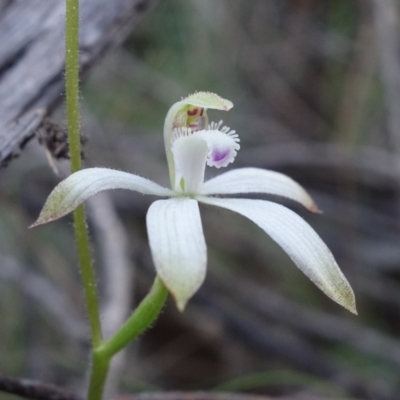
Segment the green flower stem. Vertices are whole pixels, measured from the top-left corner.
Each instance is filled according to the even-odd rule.
[[[87,400],[101,400],[103,394],[105,382],[106,380],[110,362],[110,358],[106,358],[100,353],[94,351],[92,355],[92,359],[91,372],[88,393]]]
[[[73,173],[81,169],[81,154],[80,131],[79,96],[79,0],[66,0],[66,46],[65,50],[66,66],[65,72],[66,86],[66,100],[67,116],[68,134],[69,148],[71,163],[71,172]]]
[[[93,349],[100,345],[103,341],[102,336],[102,331],[99,313],[99,306],[95,275],[92,260],[90,248],[89,237],[86,223],[84,206],[80,205],[73,213],[74,220],[75,234],[78,252],[81,275],[84,288],[85,297],[87,310],[91,332],[92,344]]]
[[[92,337],[92,359],[91,372],[88,395],[88,400],[101,400],[111,358],[125,347],[151,325],[159,314],[166,300],[168,291],[157,276],[149,294],[143,300],[131,316],[114,336],[107,341],[103,343],[99,311],[98,298],[95,275],[92,262],[88,232],[86,223],[84,206],[79,206],[74,213],[74,224],[81,271]],[[81,170],[80,122],[79,117],[79,0],[66,0],[66,96],[68,135],[71,164],[71,173]]]
[[[66,45],[65,49],[66,67],[65,71],[66,85],[66,96],[67,118],[69,150],[71,162],[71,173],[81,170],[80,118],[79,109],[79,0],[66,0]],[[74,219],[75,233],[79,257],[81,273],[83,282],[89,320],[91,329],[92,345],[93,349],[102,343],[102,334],[100,321],[97,290],[90,249],[89,238],[86,223],[84,207],[80,206],[74,211]]]
[[[159,314],[166,300],[168,292],[166,288],[157,276],[151,290],[138,306],[131,316],[114,335],[110,339],[94,349],[93,353],[91,379],[90,379],[88,400],[100,400],[102,394],[111,358],[135,339],[147,328],[152,324]]]
[[[150,291],[142,301],[130,317],[114,335],[95,350],[96,353],[101,354],[105,357],[110,358],[121,350],[134,340],[155,321],[166,301],[168,293],[167,289],[158,276],[157,276]]]

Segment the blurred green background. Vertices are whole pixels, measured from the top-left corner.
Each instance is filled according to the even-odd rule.
[[[392,25],[385,20],[391,1],[374,0],[163,0],[155,6],[122,47],[112,51],[92,70],[82,88],[82,128],[87,140],[85,147],[85,166],[102,166],[133,172],[165,185],[169,183],[162,138],[163,122],[168,108],[182,97],[197,90],[213,91],[234,102],[235,107],[228,113],[209,112],[211,120],[220,120],[237,131],[242,144],[233,167],[254,166],[284,172],[298,181],[312,194],[324,215],[311,215],[291,202],[283,202],[313,226],[332,251],[356,293],[359,316],[353,316],[325,297],[293,264],[285,253],[255,226],[233,213],[201,207],[203,222],[209,253],[207,280],[181,316],[171,300],[156,325],[129,349],[115,372],[114,383],[123,392],[142,390],[229,390],[299,398],[399,399],[400,388],[400,254],[399,193],[400,109],[396,107],[400,98],[399,10],[390,14]],[[76,390],[82,387],[88,356],[87,330],[70,217],[30,232],[25,228],[34,221],[51,189],[58,181],[41,145],[32,142],[21,157],[0,173],[0,372],[43,380]],[[147,291],[154,276],[145,229],[146,210],[153,199],[132,193],[114,192],[87,206],[103,305],[112,320],[111,298],[118,312],[128,313]],[[123,289],[113,275],[113,261],[107,261],[107,241],[114,239],[129,264],[129,271],[122,269]],[[63,126],[65,112],[61,109],[52,117]],[[55,161],[62,176],[67,164]],[[115,222],[107,236],[107,221]],[[222,171],[208,170],[208,176],[214,176]]]

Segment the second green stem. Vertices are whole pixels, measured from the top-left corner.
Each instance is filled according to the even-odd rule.
[[[138,306],[131,316],[111,338],[93,350],[93,354],[91,376],[90,380],[88,400],[97,400],[101,399],[101,394],[103,390],[108,369],[111,358],[139,336],[146,329],[151,325],[160,313],[163,306],[166,300],[168,292],[166,288],[157,276],[151,290]]]

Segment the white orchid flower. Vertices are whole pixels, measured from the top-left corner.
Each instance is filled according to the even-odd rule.
[[[174,298],[179,309],[183,311],[188,301],[203,283],[206,274],[207,252],[200,216],[198,202],[220,207],[236,212],[250,219],[275,240],[303,272],[329,297],[350,311],[356,313],[354,293],[328,248],[312,228],[292,211],[271,201],[235,198],[223,198],[215,196],[249,193],[266,193],[285,197],[298,202],[311,211],[318,212],[316,205],[303,188],[287,176],[276,172],[255,168],[243,168],[230,171],[204,182],[205,165],[218,168],[224,167],[233,161],[240,147],[238,135],[228,128],[222,126],[222,122],[209,124],[206,109],[229,110],[234,104],[212,93],[200,92],[189,96],[173,105],[167,115],[164,128],[164,139],[172,189],[165,188],[149,180],[133,174],[105,168],[88,168],[73,174],[59,184],[50,195],[38,219],[32,226],[40,225],[57,219],[69,213],[91,196],[101,191],[111,189],[128,189],[142,193],[166,197],[170,199],[154,201],[147,212],[147,228],[151,251],[157,273]]]

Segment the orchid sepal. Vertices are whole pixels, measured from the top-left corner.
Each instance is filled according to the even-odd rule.
[[[225,199],[199,196],[197,200],[202,203],[227,209],[243,215],[252,221],[268,234],[285,251],[300,270],[319,288],[334,301],[352,313],[357,315],[354,292],[336,262],[331,252],[314,230],[297,214],[283,206],[269,201],[249,199]]]
[[[79,171],[71,175],[56,186],[51,193],[45,203],[37,221],[30,226],[30,228],[56,220],[68,214],[90,197],[102,191],[112,189],[126,189],[136,191],[140,193],[166,197],[174,196],[174,192],[170,189],[161,186],[152,181],[133,174],[106,168],[87,168]]]
[[[201,194],[206,196],[251,193],[268,194],[287,198],[297,202],[304,206],[308,210],[315,213],[321,213],[315,202],[302,186],[289,177],[281,173],[259,168],[248,167],[244,168],[234,169],[219,175],[207,181],[202,185]]]
[[[197,201],[189,198],[176,198],[167,200],[158,200],[150,206],[146,219],[149,242],[157,273],[174,298],[179,311],[183,311],[188,301],[203,283],[206,274],[207,252]]]

